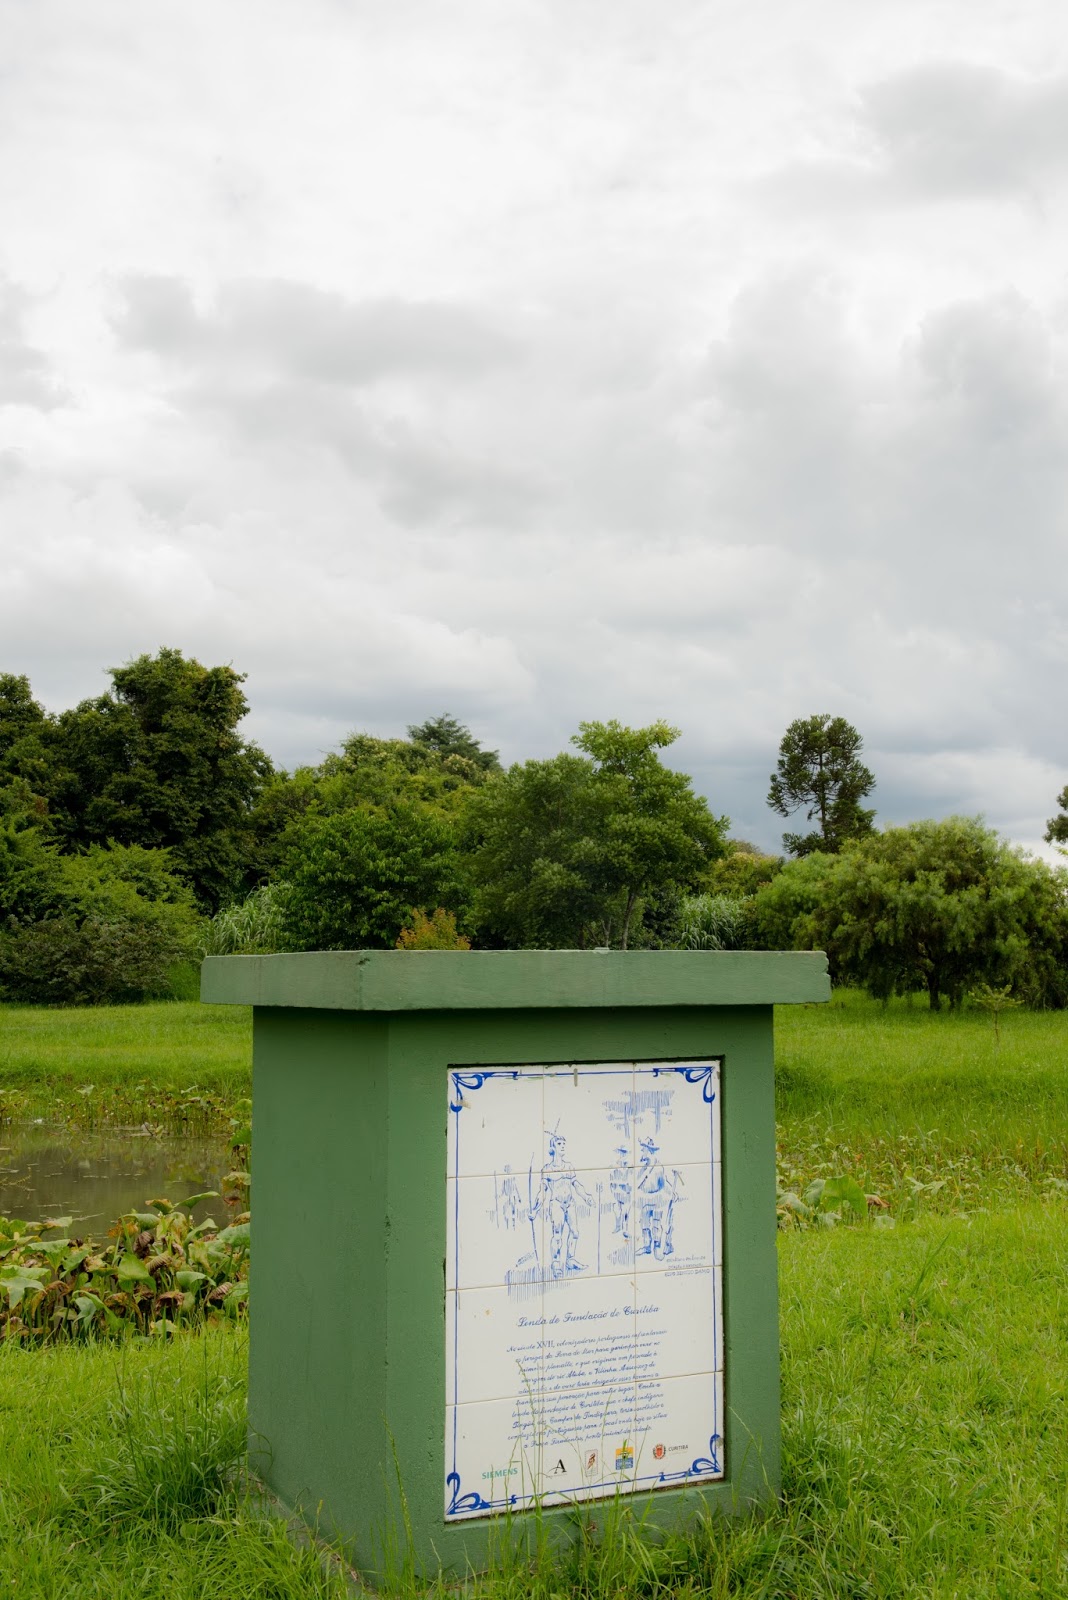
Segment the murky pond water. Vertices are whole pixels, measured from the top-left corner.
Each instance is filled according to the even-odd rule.
[[[82,1134],[37,1124],[14,1124],[0,1127],[0,1212],[24,1220],[41,1220],[53,1216],[73,1216],[72,1231],[101,1234],[125,1211],[144,1208],[147,1200],[164,1196],[175,1203],[204,1190],[222,1190],[221,1179],[234,1165],[221,1140],[152,1137],[133,1130],[112,1129]],[[224,1226],[231,1212],[220,1198],[198,1204],[193,1210],[197,1222],[210,1215]]]

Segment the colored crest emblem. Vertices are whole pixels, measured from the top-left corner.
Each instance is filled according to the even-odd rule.
[[[666,1448],[663,1443],[659,1443],[654,1446],[653,1455],[656,1460],[661,1460],[665,1456]]]

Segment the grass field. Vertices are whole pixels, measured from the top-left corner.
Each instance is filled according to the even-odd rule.
[[[777,1019],[780,1162],[791,1183],[847,1171],[890,1202],[893,1230],[863,1224],[780,1234],[785,1495],[775,1514],[649,1549],[621,1523],[613,1538],[472,1584],[491,1600],[641,1600],[665,1594],[741,1600],[1068,1600],[1068,1014],[1009,1014],[998,1046],[987,1014],[940,1014],[838,994],[830,1007],[782,1010]],[[232,1469],[240,1454],[244,1351],[241,1334],[219,1329],[171,1344],[0,1352],[0,1596],[339,1597],[344,1580],[289,1543],[238,1490]],[[35,1095],[61,1109],[89,1081],[103,1089],[102,1116],[150,1084],[177,1098],[192,1085],[228,1101],[248,1092],[248,1014],[173,1004],[100,1013],[0,1009],[0,1096]]]
[[[781,1168],[788,1181],[852,1171],[864,1187],[885,1197],[898,1217],[923,1209],[950,1212],[989,1208],[1037,1195],[1068,1192],[1068,1012],[1013,1012],[1002,1018],[999,1045],[989,1015],[976,1011],[932,1015],[926,1007],[898,1001],[885,1008],[856,994],[837,992],[829,1007],[779,1008],[776,1019],[777,1117]]]
[[[781,1237],[785,1490],[782,1508],[764,1520],[698,1530],[694,1537],[651,1549],[626,1538],[625,1524],[614,1539],[473,1585],[492,1600],[682,1596],[751,1600],[1051,1600],[1068,1594],[1068,1383],[1068,1205],[1052,1201],[973,1220],[926,1218],[889,1233],[862,1229]],[[341,1596],[343,1581],[287,1541],[232,1484],[242,1434],[243,1335],[216,1330],[171,1344],[32,1351],[0,1347],[0,1592],[32,1600],[102,1597],[184,1600]]]
[[[195,1120],[202,1129],[213,1122],[226,1126],[233,1103],[249,1095],[251,1087],[251,1013],[247,1008],[201,1005],[196,1002],[170,1002],[132,1006],[62,1009],[0,1005],[0,1119],[34,1119],[88,1126],[109,1122],[138,1125],[145,1121],[179,1132],[189,1119],[176,1102],[194,1092],[200,1101]]]

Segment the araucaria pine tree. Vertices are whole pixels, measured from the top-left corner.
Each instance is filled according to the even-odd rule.
[[[776,773],[772,775],[767,804],[785,818],[803,807],[808,820],[818,822],[818,829],[807,834],[787,833],[782,837],[787,851],[796,858],[817,851],[836,853],[846,841],[872,833],[874,810],[864,809],[860,803],[876,786],[872,772],[858,759],[863,742],[857,730],[843,718],[821,714],[792,721],[781,741]]]

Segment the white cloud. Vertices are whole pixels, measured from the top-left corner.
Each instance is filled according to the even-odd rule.
[[[1058,12],[1039,6],[1023,24],[964,5],[820,0],[795,14],[764,0],[729,15],[686,0],[666,13],[645,0],[500,7],[271,2],[211,9],[165,3],[141,20],[114,3],[0,3],[10,59],[0,137],[6,311],[0,312],[0,624],[5,660],[55,706],[100,689],[103,667],[166,643],[249,671],[250,729],[282,761],[312,760],[357,724],[390,732],[448,705],[509,759],[560,749],[581,717],[670,718],[685,730],[675,754],[741,834],[773,844],[782,826],[763,805],[780,735],[794,716],[841,711],[864,732],[885,818],[977,809],[1021,839],[1038,839],[1068,772],[1068,742],[1056,699],[1068,659],[1063,156],[1068,94]]]

